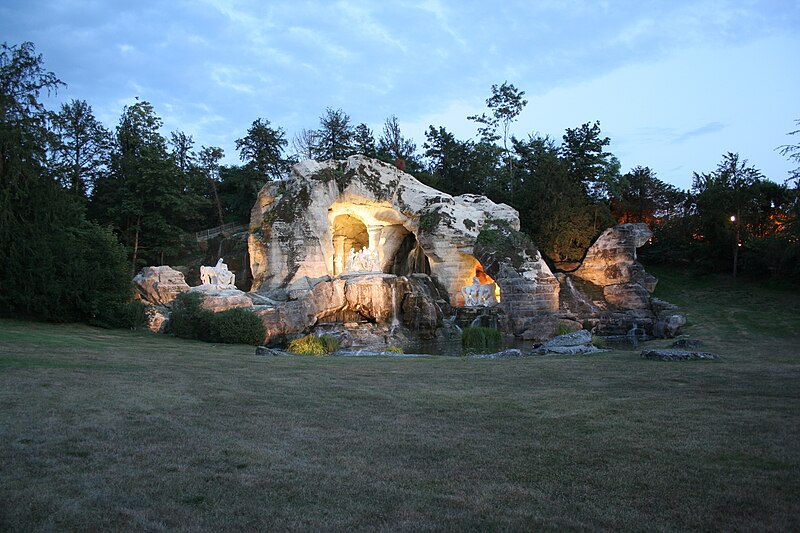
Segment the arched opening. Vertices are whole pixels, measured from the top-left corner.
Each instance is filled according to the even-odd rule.
[[[400,276],[408,276],[415,273],[419,273],[431,275],[431,269],[430,262],[413,233],[410,232],[405,235],[396,252],[388,269],[390,273]]]
[[[358,252],[369,247],[369,234],[366,225],[357,217],[347,214],[336,216],[333,223],[334,265],[334,275],[341,274],[345,269],[347,257],[351,250]]]
[[[470,265],[462,271],[462,285],[458,300],[459,304],[466,307],[487,306],[491,306],[501,301],[501,291],[499,286],[495,281],[484,269],[481,263],[472,256],[464,254],[464,258],[466,263]]]

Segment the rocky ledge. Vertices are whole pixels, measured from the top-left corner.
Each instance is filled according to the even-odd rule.
[[[696,359],[707,360],[715,360],[719,359],[719,355],[709,352],[691,351],[676,349],[650,349],[641,351],[641,357],[645,359],[651,359],[667,361],[683,361]]]

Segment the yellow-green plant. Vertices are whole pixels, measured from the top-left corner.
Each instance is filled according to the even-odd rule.
[[[313,334],[311,334],[293,340],[288,343],[287,352],[300,355],[307,355],[324,356],[336,351],[339,347],[338,339],[332,336],[326,335],[319,337]]]

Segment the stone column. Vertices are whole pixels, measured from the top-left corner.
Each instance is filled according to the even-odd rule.
[[[336,276],[344,272],[346,259],[345,249],[345,236],[334,236],[333,240],[334,244],[334,257],[333,274]]]
[[[369,249],[375,253],[376,262],[377,264],[373,265],[373,270],[377,271],[381,270],[382,260],[382,255],[381,238],[383,226],[379,225],[371,225],[367,227],[369,238]]]

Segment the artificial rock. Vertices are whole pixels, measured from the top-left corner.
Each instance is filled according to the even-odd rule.
[[[135,298],[148,304],[163,306],[170,308],[177,295],[190,289],[189,285],[185,282],[184,275],[168,266],[150,266],[142,269],[132,280],[135,290],[134,294]]]
[[[463,326],[486,322],[528,340],[543,341],[564,329],[590,329],[601,334],[624,334],[633,329],[674,336],[680,329],[681,319],[669,305],[651,298],[656,282],[636,260],[636,249],[653,235],[645,224],[623,224],[606,230],[589,250],[584,260],[574,272],[553,274],[534,244],[520,230],[519,214],[512,208],[472,193],[454,197],[425,185],[393,166],[359,155],[346,160],[321,162],[307,160],[294,166],[288,179],[268,182],[260,191],[251,213],[248,242],[252,288],[247,294],[229,287],[199,286],[190,290],[204,293],[204,306],[217,312],[232,307],[250,307],[264,322],[269,343],[333,323],[353,325],[365,334],[346,333],[347,343],[389,343],[388,332],[395,336],[398,327],[425,339],[437,337],[444,323]],[[139,280],[137,288],[148,301],[165,305],[179,292],[189,290],[180,273],[168,270],[149,272],[150,281]],[[489,287],[498,289],[480,302],[488,307],[465,307],[463,287],[476,284],[483,294]]]

